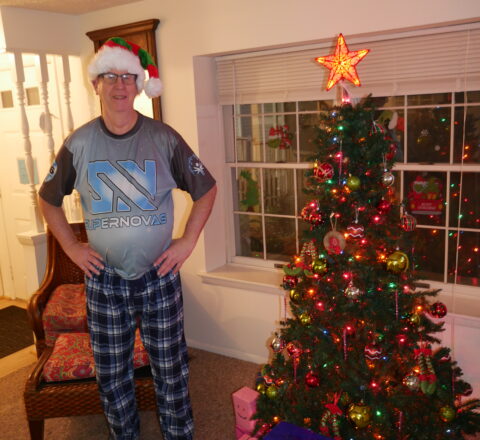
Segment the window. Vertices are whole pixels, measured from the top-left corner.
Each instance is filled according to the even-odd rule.
[[[1,104],[1,108],[11,108],[14,106],[13,103],[13,98],[12,91],[10,90],[0,91]]]
[[[38,87],[31,87],[25,89],[26,95],[27,104],[28,106],[39,105],[40,103],[40,98],[39,91]]]
[[[391,139],[397,162],[395,168],[397,197],[407,202],[407,210],[416,217],[418,234],[415,252],[422,268],[421,277],[430,280],[453,284],[456,269],[458,274],[456,283],[478,286],[480,275],[480,125],[480,91],[421,94],[374,98],[378,108],[377,119]],[[291,102],[233,105],[224,107],[226,136],[231,138],[227,141],[233,203],[232,221],[233,225],[232,261],[247,261],[251,264],[270,265],[288,261],[294,253],[298,253],[303,230],[309,226],[297,215],[309,200],[303,192],[303,174],[312,164],[309,160],[315,148],[312,142],[321,112],[329,111],[333,101],[312,100]]]

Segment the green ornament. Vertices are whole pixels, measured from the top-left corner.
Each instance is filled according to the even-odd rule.
[[[456,416],[456,412],[454,408],[448,405],[444,405],[446,406],[441,407],[439,411],[440,416],[441,420],[447,423],[452,421],[454,420]]]
[[[359,178],[355,176],[350,176],[347,180],[347,186],[350,190],[355,191],[359,189],[361,184],[361,182]]]
[[[272,400],[277,398],[278,394],[278,390],[276,386],[274,385],[270,385],[266,390],[266,392],[265,393],[268,398],[272,399]]]

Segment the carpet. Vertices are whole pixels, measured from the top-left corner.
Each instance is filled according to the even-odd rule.
[[[260,365],[192,348],[189,348],[190,360],[190,390],[196,429],[195,440],[235,440],[235,420],[232,403],[231,394],[244,386],[253,387]],[[4,378],[0,378],[0,440],[30,440],[23,400],[23,391],[26,379],[32,370],[33,365],[19,369]],[[103,415],[48,419],[45,424],[45,440],[106,440],[108,436],[105,420]],[[140,412],[141,432],[139,440],[159,440],[163,438],[154,412]]]
[[[28,322],[27,313],[25,309],[15,306],[9,306],[0,310],[0,359],[18,351],[33,344],[33,334]]]

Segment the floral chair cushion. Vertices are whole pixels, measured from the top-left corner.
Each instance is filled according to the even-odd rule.
[[[61,333],[70,332],[77,332],[84,333],[88,332],[87,326],[85,288],[84,284],[64,284],[56,288],[48,301],[42,316],[44,331],[45,329],[45,338],[47,346],[53,346],[57,338]]]
[[[54,382],[90,378],[95,376],[95,366],[88,333],[64,333],[59,335],[55,343],[52,354],[44,366],[43,377],[46,382]],[[148,355],[141,341],[139,332],[137,329],[134,348],[134,368],[138,368],[149,364]]]

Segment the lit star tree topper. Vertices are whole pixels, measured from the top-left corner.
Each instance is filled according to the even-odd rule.
[[[326,91],[330,90],[336,83],[343,79],[345,79],[351,82],[356,86],[360,86],[361,84],[355,67],[368,53],[370,49],[364,49],[356,51],[349,51],[348,47],[342,34],[339,34],[334,54],[315,58],[315,61],[323,65],[329,69],[330,73],[327,84]]]

